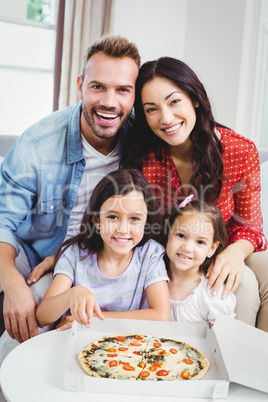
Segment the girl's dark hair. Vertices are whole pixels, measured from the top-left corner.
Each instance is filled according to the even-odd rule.
[[[197,103],[200,105],[196,109],[196,123],[194,128],[190,135],[190,138],[193,144],[193,152],[192,156],[193,168],[191,179],[191,184],[195,187],[200,181],[199,192],[203,191],[206,200],[215,202],[220,194],[222,183],[223,166],[222,157],[222,145],[215,132],[216,125],[222,126],[215,122],[212,112],[210,102],[204,87],[192,69],[180,60],[169,57],[162,57],[157,60],[147,62],[142,65],[136,83],[136,95],[134,107],[135,111],[135,123],[132,132],[127,135],[124,143],[123,150],[122,166],[130,166],[141,170],[144,160],[146,154],[152,150],[155,154],[158,160],[163,160],[162,149],[168,147],[165,141],[157,137],[149,127],[146,120],[141,99],[141,91],[145,84],[156,77],[160,77],[165,78],[171,81],[178,87],[189,95],[194,105]]]
[[[205,275],[209,266],[215,262],[216,256],[222,252],[226,248],[228,244],[228,237],[226,228],[223,219],[222,215],[219,209],[213,204],[208,203],[197,199],[192,199],[186,206],[182,208],[179,207],[179,204],[174,204],[166,213],[163,219],[163,223],[162,234],[160,239],[160,243],[166,248],[169,232],[175,221],[178,216],[181,216],[186,213],[190,215],[197,213],[201,213],[205,215],[207,219],[211,222],[214,232],[213,238],[213,242],[218,242],[219,240],[219,245],[216,250],[212,257],[208,258],[208,256],[200,267],[200,269]],[[167,255],[165,255],[165,262],[168,271],[169,269],[169,261]]]
[[[149,183],[145,177],[140,171],[133,169],[123,169],[123,168],[110,173],[99,182],[93,191],[82,220],[79,234],[65,241],[59,250],[56,255],[56,262],[66,249],[73,244],[77,244],[80,249],[88,251],[83,258],[86,258],[90,253],[100,251],[103,247],[103,241],[98,230],[92,221],[93,216],[99,217],[101,207],[105,201],[114,196],[122,196],[127,194],[134,190],[142,193],[147,207],[147,219],[143,238],[137,246],[145,244],[149,239],[153,238],[157,239],[161,228],[161,221],[158,203],[155,197],[152,189]]]

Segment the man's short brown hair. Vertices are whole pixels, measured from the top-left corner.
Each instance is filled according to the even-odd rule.
[[[82,75],[82,79],[84,79],[85,67],[89,59],[95,54],[99,52],[102,52],[111,57],[120,58],[124,57],[128,57],[134,60],[139,69],[141,63],[140,56],[136,45],[120,35],[114,36],[107,35],[94,42],[93,45],[88,48],[84,55],[83,60]]]

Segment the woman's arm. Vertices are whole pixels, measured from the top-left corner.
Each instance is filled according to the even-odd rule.
[[[231,244],[240,239],[248,240],[253,246],[255,251],[263,250],[267,248],[266,241],[263,231],[263,227],[261,201],[261,176],[260,163],[257,149],[254,143],[251,142],[247,149],[247,152],[241,152],[242,157],[238,161],[240,164],[241,175],[238,182],[233,186],[232,190],[235,208],[231,221],[227,224],[227,229],[230,241]],[[235,165],[238,169],[239,172],[239,166]]]
[[[234,147],[234,152],[237,156],[235,165],[227,163],[225,167],[227,176],[230,178],[232,185],[232,192],[234,200],[234,210],[231,218],[227,225],[227,229],[229,238],[231,244],[217,257],[214,266],[209,268],[208,275],[209,279],[208,286],[213,287],[213,292],[218,292],[221,285],[226,279],[226,285],[222,297],[226,297],[230,292],[234,292],[237,288],[240,282],[245,265],[244,260],[256,250],[266,249],[265,239],[262,230],[261,197],[261,188],[260,165],[257,148],[253,142],[243,140],[242,144],[239,140]],[[225,205],[219,205],[220,209],[224,211]]]
[[[214,266],[209,267],[207,276],[209,279],[207,285],[208,289],[213,287],[213,295],[216,295],[226,279],[226,285],[222,294],[223,299],[227,297],[230,292],[235,292],[239,284],[242,277],[243,271],[245,266],[244,261],[254,250],[253,246],[248,240],[240,239],[230,245],[217,256],[215,262]]]

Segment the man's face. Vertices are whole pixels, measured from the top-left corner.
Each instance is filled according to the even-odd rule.
[[[102,139],[110,139],[114,137],[127,120],[131,112],[134,103],[135,95],[135,83],[138,73],[138,67],[133,59],[128,57],[116,58],[105,55],[102,51],[92,56],[88,61],[85,70],[85,75],[83,83],[80,75],[78,78],[78,91],[82,104],[81,127],[82,133],[89,142],[96,140],[95,136]]]

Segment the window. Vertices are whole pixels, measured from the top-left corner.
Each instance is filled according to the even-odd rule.
[[[0,33],[1,41],[0,64],[0,108],[1,112],[0,127],[0,134],[19,135],[29,126],[48,114],[52,112],[53,104],[54,62],[56,36],[57,0],[11,0],[0,3]]]

